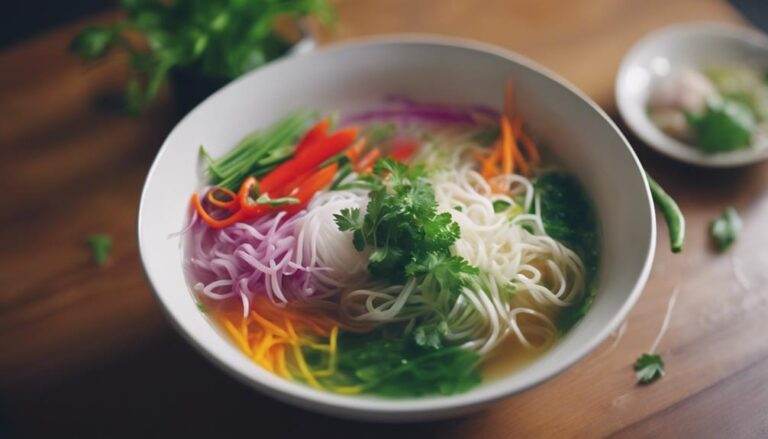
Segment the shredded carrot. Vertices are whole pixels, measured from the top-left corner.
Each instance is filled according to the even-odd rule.
[[[306,380],[308,384],[316,388],[322,388],[322,387],[312,374],[307,364],[299,346],[300,345],[293,343],[292,347],[294,355],[298,364],[299,369]]]
[[[513,154],[512,150],[514,141],[512,135],[510,123],[508,118],[505,116],[501,118],[500,122],[502,142],[501,143],[502,147],[501,151],[502,163],[501,169],[503,174],[512,174],[513,170]]]
[[[289,337],[288,333],[273,323],[258,314],[257,314],[255,310],[251,310],[251,317],[259,323],[265,328],[267,328],[277,335],[285,338]]]
[[[223,322],[224,326],[238,345],[248,356],[252,356],[252,352],[250,347],[247,343],[242,337],[241,333],[235,327],[229,319],[224,319]]]
[[[359,172],[370,172],[372,166],[374,162],[378,159],[381,154],[381,150],[378,148],[374,148],[367,153],[356,165],[356,170]]]
[[[357,140],[354,144],[347,149],[345,153],[346,157],[353,163],[357,162],[360,156],[365,148],[366,144],[366,138],[362,138]]]
[[[285,346],[281,345],[276,346],[274,355],[276,359],[276,365],[275,369],[278,374],[288,379],[292,379],[292,376],[286,365]]]
[[[274,344],[273,333],[267,332],[264,338],[261,342],[253,356],[254,360],[258,362],[262,360],[267,352]]]
[[[541,161],[540,155],[537,147],[534,141],[525,133],[521,131],[519,136],[522,144],[525,149],[528,160],[531,165],[536,166],[540,165]]]
[[[503,116],[501,122],[502,132],[502,136],[506,142],[508,139],[508,145],[514,161],[520,169],[520,174],[528,176],[530,168],[519,149],[512,133],[510,121],[506,116]]]

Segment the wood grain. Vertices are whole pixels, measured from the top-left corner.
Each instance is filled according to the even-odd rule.
[[[574,367],[537,388],[493,405],[489,410],[465,418],[428,424],[379,426],[333,419],[289,407],[253,392],[221,373],[184,343],[167,324],[144,279],[137,256],[135,218],[141,185],[155,152],[176,119],[167,93],[148,113],[134,120],[109,108],[104,102],[121,90],[126,59],[117,58],[87,70],[62,51],[81,22],[0,53],[0,152],[0,184],[12,197],[0,214],[0,426],[21,437],[147,437],[262,434],[272,437],[328,436],[489,438],[530,437],[765,437],[768,433],[768,341],[768,287],[768,164],[726,171],[691,168],[657,156],[630,137],[645,166],[679,201],[688,218],[688,240],[683,255],[671,255],[666,246],[666,231],[661,226],[654,270],[641,299],[629,316],[624,337],[612,349],[612,339]],[[580,2],[486,0],[349,0],[339,1],[339,27],[321,36],[327,42],[386,32],[431,32],[480,39],[519,51],[574,82],[612,113],[613,78],[622,54],[644,33],[671,22],[702,19],[740,22],[740,18],[722,1],[675,1],[584,0]],[[669,331],[659,346],[669,372],[659,383],[644,387],[635,386],[631,365],[636,357],[649,348],[658,331],[672,289],[682,288]],[[708,223],[728,204],[737,207],[746,225],[736,247],[723,256],[713,251],[707,235]],[[106,268],[94,267],[83,241],[86,234],[105,231],[114,237],[115,249]],[[737,282],[736,270],[749,285]],[[110,20],[112,14],[88,21]]]

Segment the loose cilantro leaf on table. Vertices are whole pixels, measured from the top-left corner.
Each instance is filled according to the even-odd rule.
[[[720,251],[726,251],[733,243],[737,238],[742,225],[741,219],[736,211],[733,207],[727,207],[717,219],[713,220],[710,226],[710,233],[715,243]]]
[[[92,234],[87,237],[86,242],[89,247],[90,247],[93,259],[98,266],[103,266],[112,248],[112,240],[110,236],[105,234]]]
[[[664,363],[660,355],[656,354],[645,353],[638,358],[635,363],[634,366],[638,383],[643,384],[648,384],[662,377],[665,372],[664,367]]]

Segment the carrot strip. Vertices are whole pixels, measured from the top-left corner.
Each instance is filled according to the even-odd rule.
[[[510,123],[508,117],[503,116],[500,121],[501,132],[502,136],[502,144],[501,153],[502,165],[501,169],[503,174],[511,174],[513,171],[513,158],[512,145],[513,141]]]
[[[227,319],[223,319],[223,323],[225,327],[240,348],[244,352],[249,356],[252,356],[252,352],[250,347],[244,339],[243,341],[241,334],[233,324]]]
[[[273,340],[274,340],[272,332],[267,332],[253,356],[254,360],[258,362],[263,359],[268,349],[272,347],[274,343]]]
[[[308,384],[316,388],[322,388],[322,387],[312,374],[306,362],[299,346],[296,342],[292,346],[293,352],[299,367],[299,369],[306,380]]]
[[[539,155],[538,149],[534,141],[525,133],[521,131],[520,134],[520,139],[522,144],[525,149],[528,160],[533,166],[538,166],[541,162],[540,153]]]
[[[529,173],[530,167],[523,156],[518,147],[515,138],[512,136],[511,125],[508,118],[503,117],[509,130],[509,144],[512,156],[515,163],[519,166],[521,175],[528,175]],[[504,131],[504,121],[502,121],[502,134]]]
[[[369,171],[375,161],[379,158],[381,154],[381,150],[378,148],[374,148],[367,153],[355,166],[356,171],[360,172]]]
[[[289,379],[293,378],[290,372],[286,366],[286,361],[285,348],[282,344],[276,347],[275,358],[276,356],[276,366],[275,368],[277,373],[285,378]]]
[[[251,313],[251,317],[259,323],[266,329],[270,330],[276,335],[287,338],[289,336],[287,332],[273,323],[263,317],[252,310]]]
[[[228,217],[222,220],[218,220],[210,216],[203,207],[197,194],[193,194],[191,200],[193,206],[206,224],[213,228],[225,228],[244,218],[243,210],[238,210]]]
[[[357,162],[360,156],[365,148],[367,142],[365,138],[362,138],[357,141],[350,147],[346,150],[345,154],[348,159],[353,163]]]

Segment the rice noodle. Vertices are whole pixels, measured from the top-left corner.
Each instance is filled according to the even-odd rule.
[[[418,286],[412,278],[406,284],[378,288],[374,286],[344,292],[341,303],[344,314],[352,320],[373,322],[412,321],[417,317],[432,316],[444,317],[448,328],[445,339],[482,354],[489,352],[510,334],[514,335],[523,347],[530,349],[541,349],[550,345],[556,337],[557,331],[553,319],[558,309],[568,307],[580,300],[585,291],[585,269],[581,258],[573,251],[547,235],[544,229],[539,201],[534,195],[533,185],[527,178],[517,175],[502,176],[511,187],[509,195],[493,193],[485,180],[467,165],[461,166],[462,158],[470,149],[464,137],[464,141],[455,141],[452,148],[440,143],[441,150],[432,149],[417,159],[445,170],[432,174],[431,178],[440,212],[449,212],[461,230],[461,236],[453,246],[453,252],[481,270],[480,282],[462,289],[460,296],[453,301],[444,293],[436,293],[428,278]],[[494,212],[493,201],[504,201],[512,207],[502,212]]]

